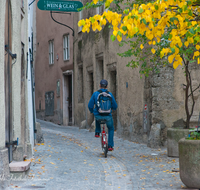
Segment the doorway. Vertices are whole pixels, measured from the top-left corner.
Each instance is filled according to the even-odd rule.
[[[73,125],[74,121],[73,114],[73,72],[71,71],[67,71],[63,73],[63,124],[67,126],[69,126]]]
[[[93,75],[94,77],[93,72],[88,72],[88,83],[87,87],[88,95],[88,100],[87,105],[89,101],[92,96],[92,95],[94,91],[94,84]],[[87,118],[88,118],[87,121],[87,122],[89,126],[93,123],[94,119],[94,115],[93,114],[89,114]]]
[[[89,88],[89,97],[91,97],[94,91],[94,84],[93,77],[93,73],[89,73],[89,81],[88,79],[89,85],[88,84]]]

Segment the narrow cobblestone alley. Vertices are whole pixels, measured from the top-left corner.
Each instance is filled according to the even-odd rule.
[[[161,189],[165,190],[170,189],[187,189],[181,181],[178,172],[172,172],[172,169],[179,167],[177,158],[169,158],[166,154],[166,148],[160,149],[153,149],[149,148],[145,145],[127,141],[115,136],[115,150],[112,152],[108,152],[108,157],[105,158],[100,147],[100,139],[94,138],[94,133],[84,129],[80,129],[77,127],[69,127],[56,125],[52,123],[39,120],[44,136],[44,144],[37,145],[35,149],[35,158],[32,162],[31,168],[28,176],[23,180],[17,181],[15,180],[11,181],[10,190],[21,188],[24,189],[69,190],[114,190],[118,189],[127,190],[132,190],[144,189],[148,190]]]

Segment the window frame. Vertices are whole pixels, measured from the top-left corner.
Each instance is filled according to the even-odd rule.
[[[70,41],[69,34],[65,34],[63,37],[63,60],[65,61],[70,60]],[[66,43],[67,41],[67,45]],[[67,48],[67,52],[66,50]]]
[[[49,65],[53,65],[54,63],[54,40],[49,40]]]

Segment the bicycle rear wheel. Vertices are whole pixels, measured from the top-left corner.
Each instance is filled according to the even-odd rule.
[[[104,149],[104,153],[106,159],[107,157],[108,149],[107,145]]]

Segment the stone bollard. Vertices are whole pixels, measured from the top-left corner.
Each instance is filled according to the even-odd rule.
[[[78,128],[82,129],[86,129],[87,122],[86,121],[86,120],[84,120],[81,122],[81,126]]]
[[[159,148],[161,145],[161,125],[159,124],[153,124],[151,127],[150,135],[149,136],[147,146],[151,148]]]
[[[96,125],[95,124],[95,120],[94,120],[90,127],[89,132],[95,132]]]
[[[41,128],[41,126],[39,122],[36,122],[36,131],[37,129],[36,138],[36,143],[43,143],[44,141],[43,134]]]

